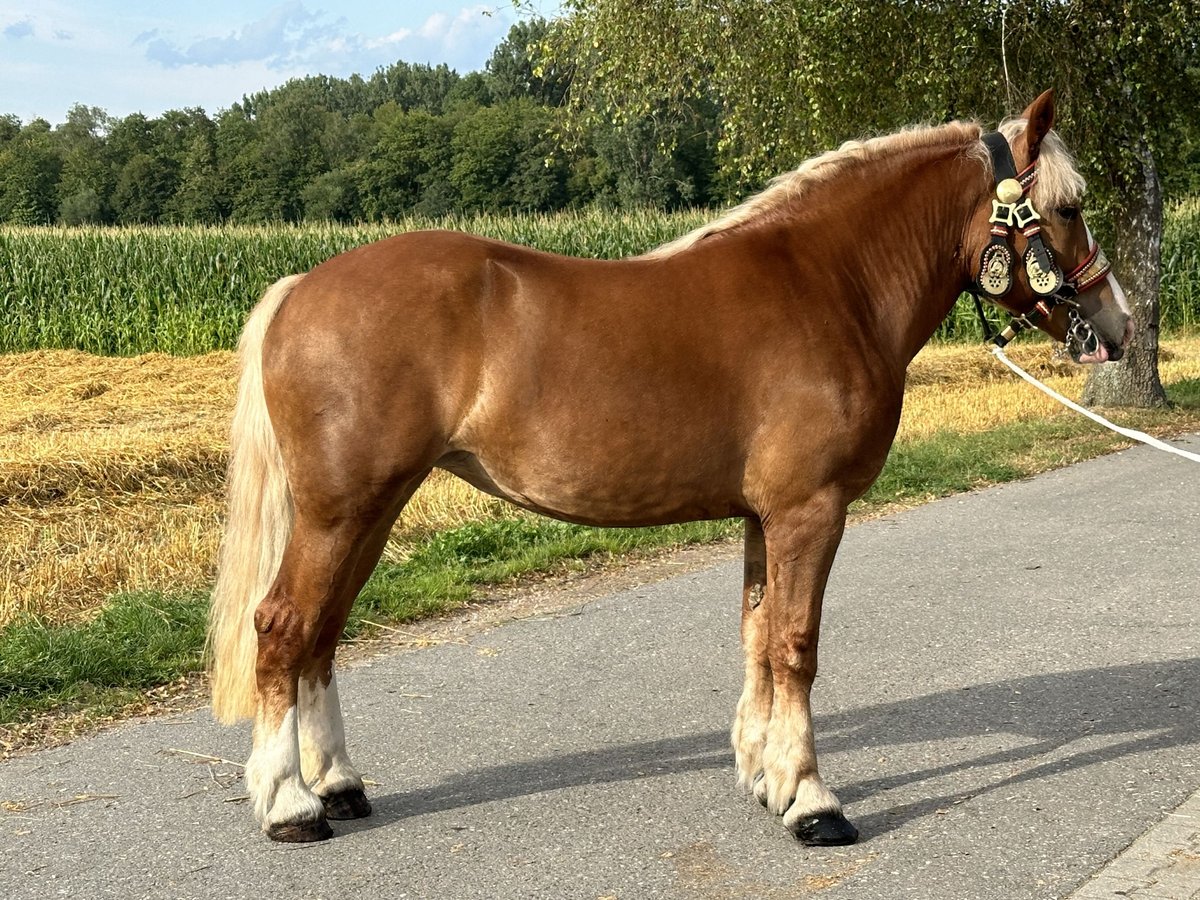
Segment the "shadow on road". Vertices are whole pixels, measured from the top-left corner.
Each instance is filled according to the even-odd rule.
[[[819,752],[884,752],[895,743],[950,741],[1000,733],[1025,737],[1028,743],[951,764],[858,781],[835,788],[844,804],[851,804],[870,795],[979,768],[1003,765],[1013,773],[1001,779],[976,780],[960,791],[937,795],[860,818],[857,822],[864,835],[878,835],[976,796],[1142,753],[1200,743],[1200,659],[1192,658],[1043,675],[963,688],[825,717],[816,724]]]
[[[1004,779],[972,784],[960,793],[942,794],[870,815],[857,821],[865,836],[877,836],[970,797],[1148,751],[1200,743],[1200,717],[1196,714],[1200,691],[1200,659],[1182,659],[1035,676],[964,688],[816,717],[817,747],[824,758],[843,753],[883,754],[893,745],[946,741],[1007,733],[1026,737],[1031,742],[947,765],[836,784],[837,761],[826,768],[843,803],[851,804],[873,794],[977,768],[1006,764],[1018,771]],[[375,797],[375,815],[370,819],[341,823],[346,830],[367,830],[412,817],[585,785],[603,784],[711,769],[730,769],[732,786],[732,755],[725,730],[548,757],[467,772],[426,788]],[[1072,752],[1074,742],[1104,736],[1113,738],[1098,745],[1094,739]]]

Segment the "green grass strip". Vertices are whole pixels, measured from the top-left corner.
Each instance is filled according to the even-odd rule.
[[[205,595],[169,596],[141,593],[116,595],[95,619],[78,625],[50,626],[32,619],[19,620],[0,630],[0,722],[13,723],[53,707],[104,713],[136,698],[138,692],[199,670],[207,602]],[[348,630],[353,635],[369,627],[366,622],[403,622],[444,612],[467,600],[478,587],[553,568],[564,561],[626,554],[724,539],[741,533],[738,520],[693,523],[644,529],[599,529],[522,516],[473,523],[437,534],[420,544],[403,563],[381,563],[356,602]],[[1012,480],[1095,456],[1117,445],[1120,440],[1080,419],[1060,418],[1015,423],[977,434],[944,433],[894,446],[882,476],[852,511],[865,512],[899,503],[908,504]],[[1172,386],[1177,407],[1200,407],[1200,385]],[[1172,412],[1143,413],[1136,427],[1171,420]]]
[[[99,714],[135,699],[135,692],[163,684],[199,668],[208,598],[198,595],[171,597],[149,593],[119,595],[111,599],[96,618],[80,625],[50,627],[34,619],[19,620],[0,630],[0,722],[14,722],[32,713],[55,707],[86,708]]]
[[[547,570],[564,560],[581,560],[600,556],[612,558],[636,552],[719,540],[735,533],[740,524],[735,521],[697,522],[643,529],[606,529],[574,525],[543,518],[521,517],[471,523],[436,535],[418,547],[403,564],[381,564],[358,597],[349,625],[353,634],[364,619],[403,622],[437,613],[468,599],[477,586],[504,582],[520,576]]]

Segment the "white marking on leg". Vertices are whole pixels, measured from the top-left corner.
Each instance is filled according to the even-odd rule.
[[[763,757],[764,779],[755,789],[756,796],[765,800],[769,811],[785,815],[785,824],[790,824],[805,816],[827,811],[840,811],[840,804],[834,794],[826,788],[817,771],[817,763],[811,728],[811,719],[807,706],[792,702],[784,702],[777,692],[773,705]]]
[[[792,804],[799,782],[801,773],[815,769],[815,763],[811,751],[811,733],[806,716],[799,715],[777,695],[774,699],[763,756],[764,776],[763,786],[765,790],[768,809],[775,814],[783,814]]]
[[[744,688],[739,700],[731,735],[736,761],[737,783],[744,788],[751,789],[757,776],[763,769],[762,757],[767,740],[768,721],[770,717],[772,688],[769,673],[764,674],[763,667],[747,658]]]
[[[762,770],[762,757],[767,737],[767,729],[771,711],[773,684],[765,655],[765,641],[767,625],[766,609],[763,605],[764,586],[757,582],[749,585],[744,598],[741,628],[741,640],[744,657],[744,687],[739,699],[731,734],[731,742],[735,753],[737,782],[742,788],[753,789]],[[752,552],[748,544],[747,555]]]
[[[273,825],[312,822],[324,817],[324,805],[307,786],[301,776],[296,707],[292,706],[285,714],[278,727],[273,729],[264,723],[260,715],[255,727],[254,749],[246,766],[246,783],[254,805],[255,815],[263,830],[267,831]]]
[[[332,676],[328,686],[323,685],[319,679],[308,680],[302,678],[299,683],[299,741],[303,779],[318,796],[327,797],[344,790],[364,788],[361,776],[351,763],[346,748],[344,729],[336,680],[336,676]]]
[[[796,798],[784,815],[783,821],[785,826],[794,831],[798,822],[821,813],[833,812],[841,813],[841,806],[836,796],[825,785],[819,774],[815,772],[799,781],[797,788]]]

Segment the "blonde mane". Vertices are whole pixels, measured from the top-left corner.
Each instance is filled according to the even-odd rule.
[[[896,133],[860,141],[848,141],[835,150],[828,151],[804,162],[797,168],[774,178],[765,189],[730,209],[717,218],[684,235],[643,254],[643,259],[661,259],[683,252],[709,237],[730,231],[750,222],[770,217],[784,210],[814,184],[821,183],[850,167],[899,152],[925,147],[961,144],[965,156],[978,160],[989,174],[992,170],[990,158],[981,138],[982,130],[976,122],[952,122],[941,126],[915,126]],[[1070,154],[1057,134],[1051,131],[1042,143],[1037,182],[1032,193],[1039,208],[1049,209],[1077,202],[1083,191],[1083,180],[1076,170]],[[1011,142],[1025,127],[1025,119],[1010,119],[1001,124],[1000,129]]]
[[[987,152],[979,139],[981,131],[977,123],[954,122],[940,126],[915,126],[896,133],[860,141],[846,141],[838,149],[825,152],[804,162],[797,168],[774,178],[765,189],[732,208],[714,220],[645,254],[643,258],[665,258],[681,252],[708,238],[781,211],[798,198],[811,186],[825,181],[854,164],[866,162],[909,149],[955,143],[965,144],[970,155],[982,154],[981,161],[987,161]]]

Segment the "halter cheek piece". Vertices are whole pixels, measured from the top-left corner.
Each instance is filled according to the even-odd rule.
[[[1108,276],[1110,267],[1098,245],[1094,245],[1083,263],[1064,276],[1050,249],[1041,238],[1040,216],[1028,195],[1037,179],[1036,160],[1018,174],[1007,139],[997,131],[982,136],[991,157],[996,185],[990,218],[990,239],[981,254],[977,280],[971,289],[987,340],[1002,348],[1022,331],[1033,328],[1050,315],[1055,307],[1064,303],[1071,307],[1068,337],[1089,354],[1097,349],[1099,340],[1086,319],[1099,310],[1098,304],[1088,303],[1087,309],[1074,299]],[[983,314],[980,295],[996,300],[1002,298],[1013,288],[1016,254],[1010,240],[1013,229],[1019,230],[1028,242],[1023,261],[1029,286],[1039,298],[1031,312],[1015,317],[1000,335],[994,335]]]

